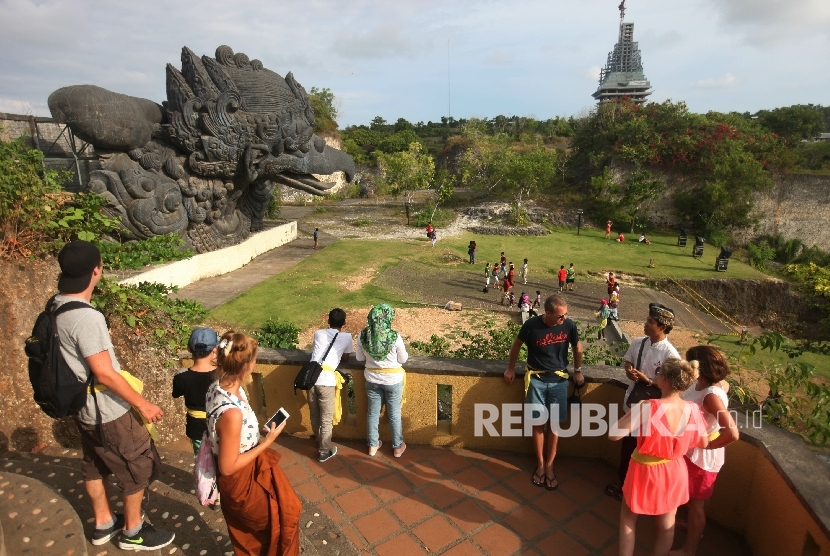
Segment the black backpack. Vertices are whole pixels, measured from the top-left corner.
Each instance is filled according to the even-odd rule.
[[[94,376],[91,372],[87,382],[81,382],[66,362],[61,353],[56,321],[58,315],[72,310],[92,307],[82,301],[69,301],[57,307],[53,296],[47,303],[44,311],[38,315],[31,335],[25,342],[25,352],[29,359],[28,366],[29,376],[34,392],[34,400],[46,414],[53,418],[59,418],[76,414],[86,405],[88,388],[93,385]]]
[[[322,371],[322,367],[321,363],[314,361],[304,363],[294,380],[294,392],[296,396],[296,390],[308,390],[315,386],[317,380]],[[322,360],[325,360],[337,338],[338,332],[337,332],[323,355]]]

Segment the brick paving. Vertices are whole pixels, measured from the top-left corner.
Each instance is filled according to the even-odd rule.
[[[617,470],[597,460],[558,457],[555,468],[560,488],[549,492],[530,483],[535,460],[529,455],[490,451],[476,451],[410,445],[402,458],[392,458],[391,447],[383,446],[376,457],[370,458],[363,443],[353,442],[338,443],[338,456],[322,464],[317,462],[314,440],[287,436],[278,438],[282,466],[300,496],[312,503],[342,529],[361,554],[405,556],[422,554],[471,555],[617,555],[617,537],[620,502],[604,495],[604,486],[615,479]],[[740,537],[710,523],[697,555],[712,556],[749,554]],[[649,554],[654,533],[653,518],[639,518],[637,554]],[[683,541],[683,533],[677,532],[676,544]]]

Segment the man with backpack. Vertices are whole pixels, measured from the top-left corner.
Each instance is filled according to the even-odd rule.
[[[311,422],[318,446],[318,462],[324,462],[336,455],[338,448],[331,443],[333,424],[339,423],[342,412],[342,407],[337,411],[338,402],[341,398],[341,390],[344,379],[336,369],[340,362],[348,360],[349,354],[354,353],[352,334],[341,332],[346,320],[346,312],[339,308],[330,310],[328,318],[329,328],[318,330],[314,333],[311,360],[321,364],[322,370],[314,385],[307,392]]]
[[[102,545],[120,533],[119,548],[130,550],[154,550],[169,545],[176,535],[143,522],[142,503],[145,491],[160,472],[161,462],[153,442],[140,417],[152,424],[163,417],[163,411],[136,391],[120,373],[121,367],[115,355],[104,315],[90,304],[93,290],[101,279],[103,270],[100,252],[94,244],[83,241],[74,241],[65,245],[57,257],[61,271],[58,283],[59,294],[53,300],[57,310],[65,303],[80,302],[84,305],[60,313],[56,318],[57,334],[60,341],[60,355],[79,381],[89,384],[84,394],[85,402],[75,416],[83,448],[82,478],[94,512],[95,526],[91,541],[94,546]],[[105,477],[115,474],[122,490],[124,516],[111,511]]]

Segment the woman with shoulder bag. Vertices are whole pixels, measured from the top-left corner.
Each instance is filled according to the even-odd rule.
[[[278,428],[272,423],[264,438],[260,438],[259,424],[255,413],[249,404],[243,385],[248,383],[256,362],[257,341],[249,336],[229,331],[223,335],[217,347],[217,381],[210,385],[206,398],[206,410],[209,416],[207,426],[213,454],[216,458],[218,475],[217,483],[222,502],[222,511],[226,521],[235,553],[241,555],[297,556],[300,550],[299,521],[302,505],[279,464],[280,454],[269,448],[286,425],[284,421]]]

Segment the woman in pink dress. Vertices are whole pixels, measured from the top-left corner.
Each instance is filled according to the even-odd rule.
[[[630,412],[621,418],[609,434],[610,440],[619,440],[630,433],[637,437],[637,447],[633,454],[623,488],[623,501],[620,518],[619,556],[632,556],[635,545],[635,528],[638,515],[655,515],[657,522],[657,533],[652,554],[656,556],[665,556],[672,547],[676,509],[689,501],[688,475],[683,457],[691,446],[705,448],[708,444],[705,422],[698,406],[683,400],[680,396],[698,377],[698,366],[696,361],[689,362],[670,357],[657,371],[656,383],[662,392],[662,397],[633,404]]]

